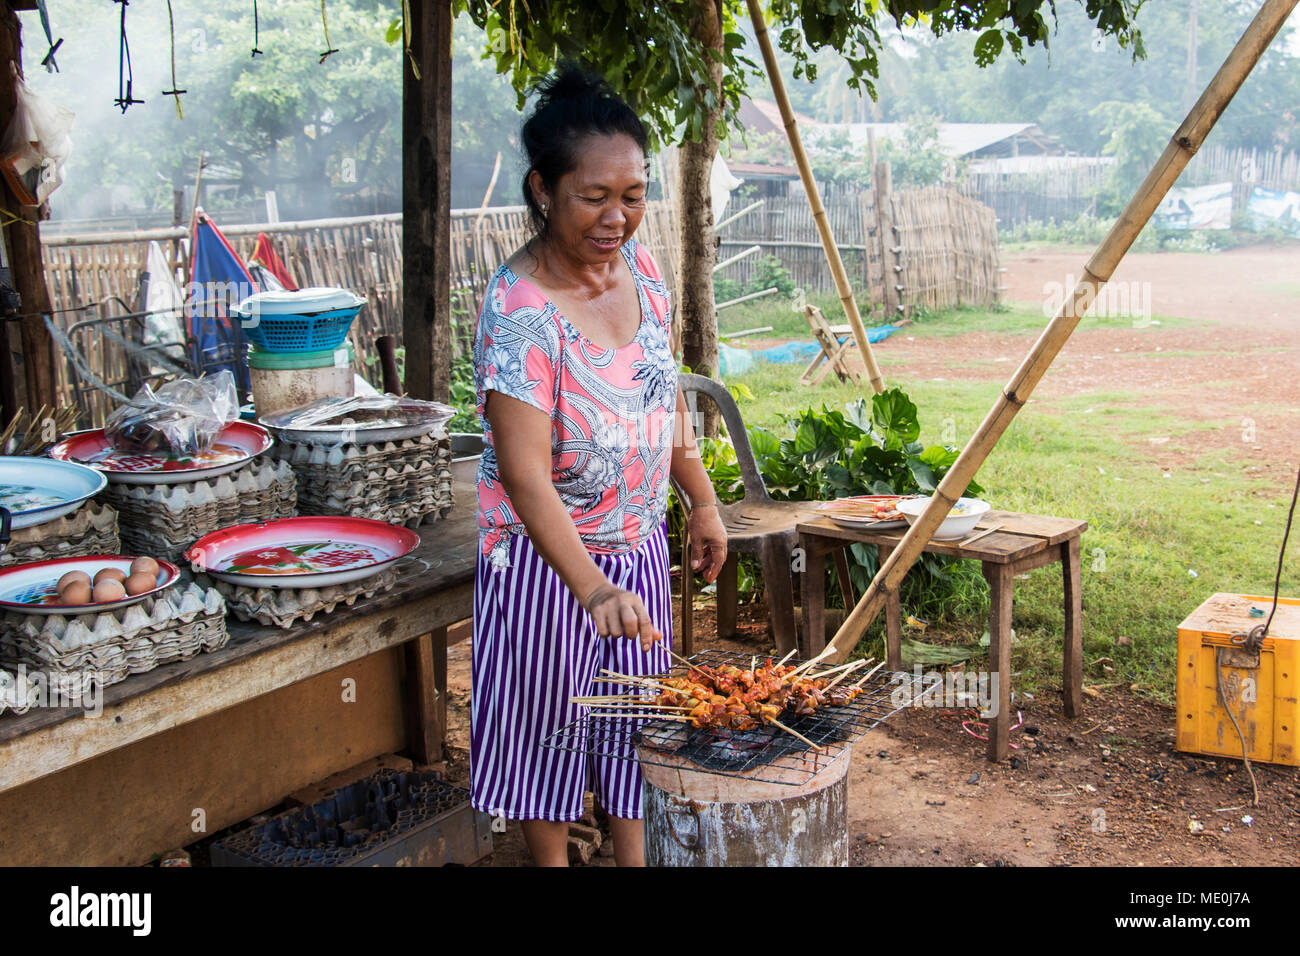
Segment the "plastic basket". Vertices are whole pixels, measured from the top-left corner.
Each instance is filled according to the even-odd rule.
[[[268,314],[264,312],[257,316],[240,314],[242,331],[249,342],[265,352],[305,352],[332,349],[340,345],[346,338],[351,325],[360,311],[360,306],[312,314]]]

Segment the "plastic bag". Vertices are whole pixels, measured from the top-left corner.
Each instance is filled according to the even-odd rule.
[[[63,181],[63,168],[71,149],[70,134],[76,114],[61,105],[31,92],[20,77],[15,74],[12,79],[15,86],[15,103],[12,119],[0,147],[0,169],[14,194],[24,206],[40,206]]]
[[[369,395],[356,395],[351,397],[322,399],[304,407],[263,417],[259,420],[267,426],[278,429],[299,429],[317,427],[357,428],[358,430],[399,425],[417,425],[428,424],[431,433],[455,415],[456,410],[444,404],[385,393]]]
[[[105,424],[105,433],[116,447],[140,451],[165,452],[190,457],[207,452],[224,426],[239,417],[238,398],[233,377],[228,369],[218,373],[201,379],[180,378],[162,385],[156,391],[147,385],[143,386],[128,403],[120,406],[109,415]]]

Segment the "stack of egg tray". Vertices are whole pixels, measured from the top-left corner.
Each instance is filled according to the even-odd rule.
[[[298,620],[309,620],[318,613],[329,613],[338,605],[352,606],[359,598],[369,599],[378,593],[392,589],[397,582],[397,571],[391,567],[374,576],[360,580],[323,588],[253,588],[213,579],[203,573],[195,574],[196,581],[205,588],[213,588],[221,594],[230,609],[240,621],[255,620],[264,626],[289,627]]]
[[[112,506],[91,501],[84,504],[76,510],[55,520],[13,531],[9,543],[0,550],[0,568],[10,566],[60,558],[120,553],[121,545],[118,528],[118,513]]]
[[[214,651],[228,643],[225,621],[226,603],[219,592],[192,584],[176,586],[121,610],[65,616],[57,615],[40,616],[10,612],[0,615],[0,665],[45,673],[52,687],[65,696],[74,695],[91,680],[103,687],[174,661],[192,658],[201,651]]]
[[[28,679],[21,669],[15,672],[0,668],[0,716],[8,709],[17,714],[22,714],[40,702],[41,692],[36,683]]]
[[[199,538],[216,530],[240,524],[260,522],[294,516],[297,493],[294,471],[283,463],[262,458],[255,460],[237,471],[212,478],[173,484],[110,484],[103,494],[118,511],[122,543],[128,553],[148,556],[184,565],[184,552]]]
[[[270,454],[292,465],[299,482],[298,507],[302,515],[336,515],[369,518],[412,527],[446,516],[453,505],[450,439],[427,436],[372,444],[318,444],[278,442]]]

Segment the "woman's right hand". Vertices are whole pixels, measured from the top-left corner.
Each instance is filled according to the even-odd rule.
[[[603,637],[614,637],[639,638],[642,650],[648,652],[655,643],[663,639],[663,635],[654,625],[640,597],[633,592],[609,584],[597,588],[582,603],[595,622],[599,634]]]

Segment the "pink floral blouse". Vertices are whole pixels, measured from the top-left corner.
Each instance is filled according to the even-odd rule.
[[[552,480],[589,552],[614,553],[633,550],[661,524],[665,516],[677,391],[677,367],[669,345],[670,298],[658,268],[648,250],[631,240],[621,250],[635,280],[642,320],[633,342],[612,350],[591,344],[534,285],[503,265],[490,280],[477,324],[473,355],[479,416],[486,441],[477,476],[478,520],[481,551],[498,570],[509,565],[509,535],[526,533],[500,481],[493,438],[485,413],[485,394],[491,389],[534,406],[550,416],[552,441]]]

